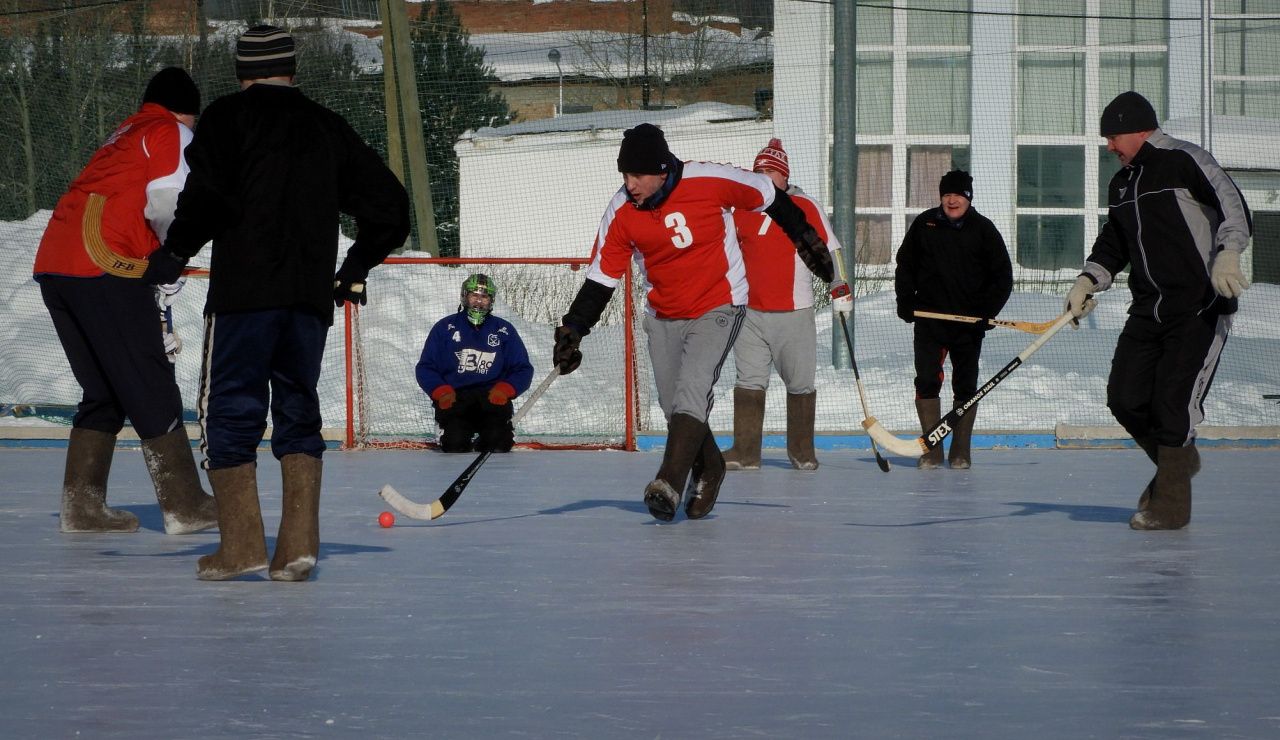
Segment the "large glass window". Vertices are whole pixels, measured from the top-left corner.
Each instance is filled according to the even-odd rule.
[[[939,201],[938,184],[944,174],[953,169],[969,170],[969,147],[933,146],[912,146],[907,149],[907,207],[923,210],[937,205]]]
[[[1108,17],[1099,23],[1099,39],[1103,45],[1135,45],[1154,44],[1165,45],[1168,33],[1168,23],[1165,19],[1169,14],[1167,0],[1109,0],[1103,5],[1105,13]],[[1118,18],[1114,16],[1127,16],[1127,18]]]
[[[1216,82],[1214,86],[1214,113],[1221,115],[1240,116],[1271,119],[1280,119],[1280,82],[1270,81],[1249,80],[1241,81]]]
[[[933,0],[929,2],[898,3],[903,6],[906,16],[907,44],[913,46],[966,45],[970,44],[970,30],[969,17],[966,13],[970,8],[970,0]]]
[[[1084,148],[1079,146],[1019,146],[1017,152],[1017,205],[1021,207],[1044,208],[1078,208],[1084,206]]]
[[[1085,75],[1084,70],[1084,55],[1068,53],[1037,53],[1019,55],[1019,134],[1081,134],[1085,132],[1083,121]]]
[[[892,55],[887,53],[875,53],[858,56],[856,106],[857,131],[859,135],[892,133],[892,111],[893,93],[892,70]]]
[[[1167,116],[1168,107],[1166,55],[1162,52],[1147,53],[1105,53],[1100,55],[1098,101],[1100,110],[1118,94],[1130,90],[1139,92],[1150,101],[1157,114],[1158,120],[1164,121]]]
[[[1275,75],[1280,69],[1280,25],[1273,20],[1219,20],[1214,21],[1213,47],[1215,59],[1215,73],[1219,75]],[[1280,3],[1237,2],[1233,3],[1215,2],[1215,18],[1225,14],[1242,12],[1257,13],[1280,13]],[[1226,10],[1230,5],[1245,9]]]
[[[1017,7],[1019,13],[1018,22],[1018,41],[1020,45],[1067,46],[1078,46],[1084,44],[1085,32],[1085,0],[1019,0]]]
[[[855,217],[855,261],[860,264],[879,265],[889,264],[895,252],[892,237],[890,215],[860,215]]]
[[[967,55],[925,55],[910,57],[907,62],[907,89],[906,93],[908,134],[927,134],[968,133],[970,124],[970,70]]]
[[[888,45],[892,43],[893,16],[890,7],[893,0],[861,0],[857,3],[856,12],[856,41],[859,48],[871,45]]]
[[[1083,262],[1083,218],[1079,216],[1033,215],[1018,215],[1017,220],[1017,261],[1021,266],[1032,269],[1053,270],[1080,266]]]
[[[1280,284],[1280,213],[1272,212],[1254,212],[1253,217],[1254,231],[1252,251],[1252,275],[1254,283],[1263,283]]]
[[[858,146],[857,151],[857,178],[855,194],[856,198],[855,207],[862,208],[890,207],[892,203],[892,156],[891,147],[886,146]]]

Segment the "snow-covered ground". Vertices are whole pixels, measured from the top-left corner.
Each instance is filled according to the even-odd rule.
[[[364,370],[376,435],[434,435],[427,399],[414,381],[413,369],[430,324],[455,308],[463,270],[386,265],[374,271],[370,284],[370,303],[360,321],[366,348]],[[1099,306],[1079,331],[1062,331],[991,393],[978,418],[978,429],[1050,432],[1056,424],[1113,425],[1104,402],[1110,359],[1128,302],[1123,288],[1101,294]],[[0,222],[0,305],[0,404],[74,405],[80,396],[29,270],[49,212],[43,211],[22,222]],[[1207,425],[1280,426],[1280,405],[1264,397],[1280,393],[1280,286],[1255,284],[1246,295],[1206,405]],[[582,343],[586,359],[578,372],[557,381],[521,429],[527,434],[617,436],[623,428],[621,323],[616,321],[600,326]],[[858,296],[853,325],[858,363],[872,413],[890,430],[915,428],[909,329],[896,318],[891,292]],[[550,333],[582,273],[568,273],[559,284],[513,285],[499,295],[496,311],[513,322],[526,341],[539,378],[550,371]],[[818,430],[830,432],[858,432],[863,417],[850,369],[831,366],[831,313],[819,310]],[[198,384],[204,281],[190,280],[175,310],[178,332],[187,344],[177,363],[177,375],[189,408]],[[327,346],[321,388],[325,426],[342,428],[346,421],[344,326],[339,312]],[[1031,341],[1030,335],[998,328],[987,334],[981,378],[991,377]],[[1062,309],[1060,295],[1015,293],[1001,316],[1038,322],[1052,318]],[[642,338],[637,344],[641,383],[640,428],[661,429],[664,423],[651,391]],[[711,423],[716,430],[732,429],[732,360],[721,376]],[[776,379],[767,401],[766,429],[785,428],[785,394]],[[47,424],[52,422],[5,417],[3,424]],[[556,292],[548,301],[536,295],[543,290]]]

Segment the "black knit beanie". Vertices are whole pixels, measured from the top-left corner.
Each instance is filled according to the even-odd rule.
[[[141,102],[159,104],[173,113],[198,115],[200,111],[200,93],[194,82],[185,70],[177,67],[168,67],[155,74],[148,83]]]
[[[296,74],[296,65],[295,43],[293,37],[281,28],[268,25],[258,25],[249,29],[237,39],[235,57],[237,78],[241,80],[261,79],[280,76],[287,78]]]
[[[618,155],[618,171],[623,173],[646,174],[663,174],[669,172],[673,157],[661,129],[649,123],[643,123],[624,132],[623,140]]]
[[[939,195],[942,196],[950,193],[959,194],[971,202],[973,198],[973,181],[971,176],[968,172],[956,169],[945,173],[939,182]]]
[[[1146,98],[1134,91],[1127,91],[1118,95],[1105,107],[1100,120],[1100,134],[1104,137],[1127,133],[1132,133],[1153,130],[1159,127],[1157,117],[1154,108]]]

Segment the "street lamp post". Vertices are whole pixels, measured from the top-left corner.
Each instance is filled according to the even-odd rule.
[[[561,55],[557,48],[552,48],[548,53],[548,58],[557,68],[559,81],[558,84],[558,104],[556,112],[556,118],[563,114],[563,75],[560,62]]]

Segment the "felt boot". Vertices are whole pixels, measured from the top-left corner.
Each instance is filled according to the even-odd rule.
[[[212,554],[198,558],[197,577],[202,580],[226,580],[250,573],[265,570],[268,564],[266,546],[256,479],[256,463],[246,463],[239,466],[208,471],[208,476],[217,503],[220,538],[219,548]]]
[[[274,553],[270,566],[270,578],[279,581],[307,581],[317,561],[319,545],[319,503],[322,473],[322,460],[302,453],[284,455],[281,461],[283,496],[282,514]]]
[[[929,432],[941,419],[941,407],[939,398],[931,399],[916,399],[916,407],[922,430],[922,434]],[[917,467],[921,469],[935,469],[941,467],[943,460],[943,448],[941,444],[928,451],[917,460]]]
[[[644,500],[652,516],[662,521],[671,521],[678,511],[683,491],[694,461],[702,447],[705,438],[710,432],[706,423],[686,414],[678,413],[671,416],[663,461],[656,478],[645,487]]]
[[[765,391],[738,387],[734,388],[734,445],[723,454],[724,463],[726,470],[759,470],[761,463],[761,451],[763,420],[765,408]]]
[[[139,527],[139,521],[132,512],[107,507],[105,503],[108,479],[115,447],[116,435],[83,428],[73,428],[69,436],[60,509],[60,531],[67,533],[90,532],[135,532]]]
[[[1158,465],[1154,488],[1146,509],[1135,512],[1130,521],[1130,528],[1137,530],[1155,530],[1180,529],[1189,523],[1191,515],[1191,480],[1199,466],[1199,456],[1194,444],[1181,447],[1159,446],[1158,451]]]
[[[1143,450],[1153,464],[1158,465],[1158,446],[1154,440],[1149,438],[1141,438],[1135,437],[1135,441],[1139,448]],[[1145,488],[1140,496],[1137,509],[1139,511],[1144,511],[1148,509],[1150,498],[1153,492],[1156,480],[1154,475]]]
[[[1140,496],[1137,511],[1146,511],[1150,506],[1150,500],[1155,490],[1157,476],[1153,476]],[[1158,464],[1158,445],[1152,440],[1144,438],[1134,438],[1138,445],[1144,451],[1154,464]],[[1193,457],[1191,476],[1194,476],[1201,470],[1200,457],[1197,450]]]
[[[815,470],[819,467],[814,448],[814,429],[816,406],[816,392],[801,394],[787,394],[787,446],[788,456],[793,468],[801,470]]]
[[[692,471],[686,494],[688,498],[686,505],[686,513],[689,519],[700,519],[710,513],[716,502],[720,488],[725,476],[726,464],[715,441],[714,434],[708,431],[692,467]]]
[[[216,527],[218,523],[216,500],[202,489],[186,429],[180,424],[176,429],[159,437],[143,441],[141,445],[144,458],[154,486],[163,517],[166,534],[177,535],[192,533]]]
[[[967,469],[971,467],[971,441],[978,405],[974,404],[955,426],[951,435],[951,442],[948,454],[948,463],[952,469]],[[941,449],[940,445],[937,449]]]

